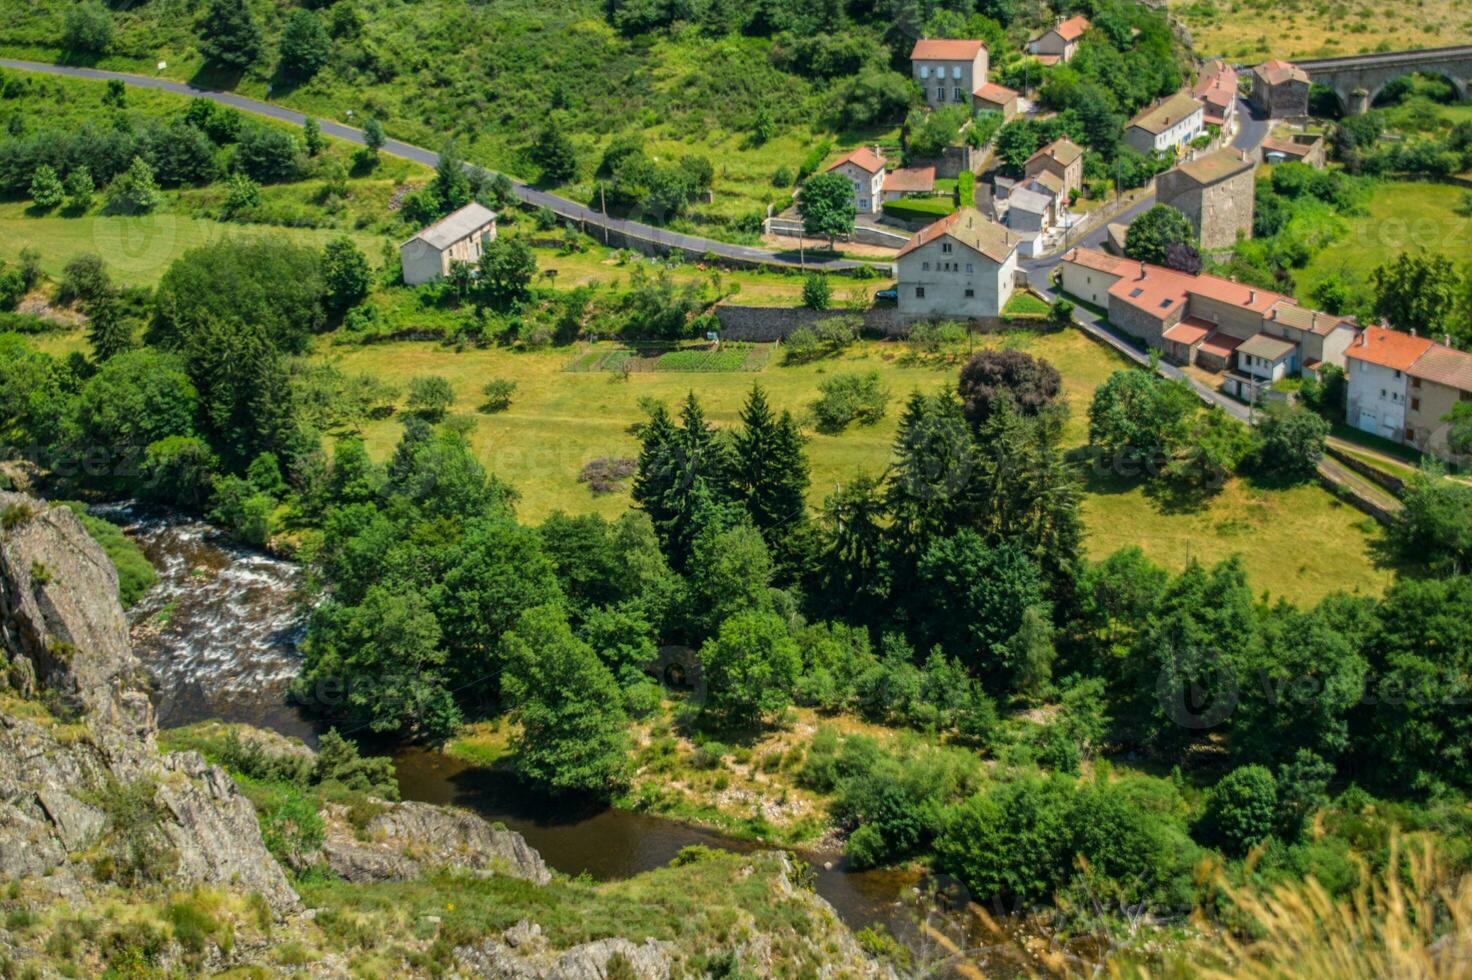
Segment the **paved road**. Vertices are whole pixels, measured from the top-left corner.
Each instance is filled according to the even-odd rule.
[[[1271,121],[1267,117],[1256,115],[1254,109],[1246,99],[1239,96],[1237,114],[1239,128],[1231,143],[1237,149],[1256,152],[1268,134],[1271,127]]]
[[[777,251],[736,245],[679,233],[629,220],[605,217],[596,210],[513,180],[513,191],[520,200],[531,207],[546,207],[562,217],[596,229],[606,228],[612,233],[650,242],[665,248],[684,250],[698,255],[710,252],[720,257],[743,262],[834,271],[848,270],[866,264],[846,259],[812,259],[793,251]],[[128,85],[203,98],[253,114],[297,125],[305,120],[304,114],[278,105],[222,91],[202,89],[183,82],[119,72],[0,58],[0,67],[93,80],[119,80]],[[390,155],[434,167],[438,153],[391,138],[381,149]],[[329,135],[360,145],[365,141],[361,130],[328,120],[319,120],[322,130]]]

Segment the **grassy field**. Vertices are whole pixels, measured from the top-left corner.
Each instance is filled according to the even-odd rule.
[[[167,211],[142,216],[90,215],[75,218],[56,216],[30,217],[23,203],[0,203],[0,259],[14,260],[25,247],[41,251],[43,271],[56,276],[71,257],[88,251],[102,255],[115,281],[125,285],[154,286],[172,261],[190,249],[229,236],[282,235],[298,242],[319,246],[344,232],[324,229],[296,229],[228,223]],[[378,263],[383,237],[348,232],[372,263]]]
[[[1203,55],[1254,61],[1275,57],[1290,59],[1456,45],[1472,41],[1472,10],[1461,0],[1419,0],[1410,4],[1377,4],[1339,0],[1167,0],[1171,13],[1189,28],[1195,49]]]
[[[1441,252],[1460,262],[1472,251],[1472,217],[1459,215],[1453,210],[1467,190],[1450,184],[1386,181],[1375,189],[1365,216],[1345,219],[1350,232],[1314,257],[1296,277],[1298,297],[1306,302],[1317,282],[1337,271],[1350,283],[1366,283],[1372,270],[1404,251],[1426,250]]]
[[[401,387],[413,376],[433,373],[447,376],[457,393],[456,411],[474,413],[484,382],[495,377],[513,378],[519,384],[509,411],[479,416],[470,439],[491,468],[521,491],[520,515],[534,521],[555,510],[615,515],[629,505],[626,492],[596,497],[576,478],[585,464],[600,457],[633,458],[638,446],[628,427],[640,419],[639,399],[651,397],[672,405],[695,390],[715,425],[733,425],[752,382],[762,383],[774,407],[804,415],[822,380],[841,371],[878,369],[895,398],[883,423],[833,436],[809,432],[814,506],[857,472],[879,473],[889,460],[900,401],[911,389],[934,390],[954,380],[956,363],[919,362],[900,344],[865,342],[836,359],[796,366],[782,366],[780,354],[760,373],[738,372],[691,375],[674,373],[593,374],[564,371],[571,358],[567,349],[523,354],[497,349],[454,352],[421,342],[323,350],[347,372],[372,372]],[[1258,488],[1238,479],[1199,507],[1182,507],[1160,499],[1139,484],[1091,480],[1084,507],[1090,557],[1099,557],[1126,544],[1139,544],[1154,559],[1176,569],[1190,557],[1211,560],[1242,553],[1256,590],[1308,602],[1339,588],[1377,594],[1389,580],[1389,572],[1376,567],[1373,551],[1377,533],[1355,512],[1315,485],[1282,490]],[[1051,361],[1063,375],[1072,417],[1066,437],[1069,446],[1086,442],[1088,402],[1094,388],[1124,361],[1075,330],[1049,334],[1009,334],[977,339],[976,345],[1014,345]],[[397,422],[375,422],[365,433],[372,454],[386,457],[399,433]]]

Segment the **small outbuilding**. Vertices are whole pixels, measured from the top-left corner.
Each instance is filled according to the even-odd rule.
[[[399,246],[403,281],[409,285],[418,285],[447,275],[452,262],[478,263],[485,244],[495,239],[497,214],[477,202],[471,202],[423,229]]]

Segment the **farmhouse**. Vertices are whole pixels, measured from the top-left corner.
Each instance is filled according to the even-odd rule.
[[[399,246],[403,281],[408,285],[418,285],[447,275],[452,262],[476,263],[481,256],[483,245],[496,237],[496,213],[473,201],[423,229]]]
[[[1058,21],[1051,29],[1029,42],[1028,51],[1041,63],[1049,66],[1071,60],[1077,52],[1081,38],[1090,27],[1090,21],[1085,17],[1081,15]]]
[[[1213,59],[1204,65],[1191,92],[1191,96],[1204,103],[1204,123],[1226,129],[1234,121],[1237,104],[1238,76],[1234,68],[1220,59]]]
[[[984,42],[975,40],[922,39],[916,42],[911,53],[912,76],[920,88],[923,100],[932,107],[954,104],[965,104],[970,108],[974,92],[987,82],[988,52]]]
[[[989,82],[976,89],[973,93],[973,108],[975,112],[994,111],[1001,113],[1004,122],[1017,116],[1019,92],[998,84]]]
[[[973,208],[963,208],[920,231],[896,254],[898,310],[906,316],[966,318],[999,316],[1010,298],[1015,286],[1019,237]]]
[[[1407,372],[1409,378],[1405,427],[1406,440],[1421,450],[1446,458],[1450,455],[1445,418],[1459,402],[1472,402],[1472,355],[1445,345],[1433,343],[1411,366]]]
[[[827,168],[829,172],[838,173],[849,180],[853,188],[856,211],[862,215],[872,215],[881,211],[883,199],[882,190],[885,178],[885,161],[873,148],[861,147],[842,157]]]
[[[1255,66],[1252,73],[1252,87],[1249,98],[1254,107],[1270,118],[1300,117],[1309,115],[1308,105],[1310,82],[1307,72],[1289,62],[1274,59]]]
[[[1353,320],[1304,308],[1288,297],[1212,275],[1194,275],[1078,247],[1065,253],[1061,266],[1063,290],[1094,305],[1106,307],[1111,324],[1162,352],[1169,361],[1226,373],[1224,387],[1247,396],[1261,385],[1295,373],[1316,375],[1322,363],[1341,365],[1358,329]]]
[[[1124,134],[1125,142],[1144,154],[1180,150],[1204,131],[1204,104],[1185,92],[1178,92],[1152,107],[1148,108],[1129,121]]]
[[[1052,174],[1061,180],[1062,194],[1065,200],[1074,192],[1081,189],[1084,151],[1066,137],[1062,137],[1043,147],[1024,163],[1024,172],[1027,177],[1041,178],[1041,174]]]
[[[1177,208],[1185,214],[1196,230],[1202,249],[1208,251],[1227,248],[1236,243],[1239,232],[1250,238],[1253,223],[1255,200],[1255,163],[1246,152],[1227,147],[1162,173],[1157,178],[1157,202]]]

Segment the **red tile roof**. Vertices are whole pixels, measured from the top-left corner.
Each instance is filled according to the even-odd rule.
[[[1228,358],[1243,343],[1242,339],[1218,331],[1211,334],[1201,345],[1199,351],[1223,358]]]
[[[911,53],[911,60],[943,60],[970,61],[986,48],[982,40],[936,39],[921,39],[916,42]]]
[[[1076,247],[1064,254],[1063,260],[1095,271],[1117,276],[1125,276],[1138,271],[1138,263],[1093,249]]]
[[[1183,344],[1187,346],[1192,346],[1206,338],[1212,330],[1212,325],[1193,317],[1187,317],[1179,323],[1166,330],[1163,334],[1163,339]]]
[[[1037,61],[1044,66],[1050,67],[1059,63],[1062,59],[1058,55],[1048,54],[1038,54],[1034,56]]]
[[[1255,74],[1270,85],[1278,85],[1290,80],[1308,82],[1309,78],[1308,73],[1292,63],[1277,59],[1273,59],[1258,65],[1253,69]]]
[[[882,190],[903,193],[933,191],[935,184],[936,170],[934,166],[919,168],[899,168],[892,171],[886,176]]]
[[[1090,28],[1090,21],[1082,15],[1077,15],[1058,24],[1054,29],[1065,41],[1073,41],[1082,36]]]
[[[1024,172],[1033,162],[1043,158],[1051,158],[1066,168],[1083,154],[1083,149],[1066,137],[1061,137],[1044,146],[1025,161],[1024,166]]]
[[[865,146],[854,150],[839,159],[827,168],[830,172],[846,163],[852,163],[869,173],[877,173],[884,168],[884,160],[872,148]]]
[[[995,83],[989,82],[974,90],[973,96],[995,104],[1003,105],[1017,98],[1019,92]]]
[[[962,208],[917,232],[896,254],[897,259],[943,236],[950,237],[997,263],[1002,263],[1017,249],[1020,239],[1002,226],[984,216],[973,208]]]
[[[1401,371],[1408,371],[1419,358],[1435,345],[1429,340],[1381,327],[1368,327],[1346,351],[1347,358],[1366,362]]]

